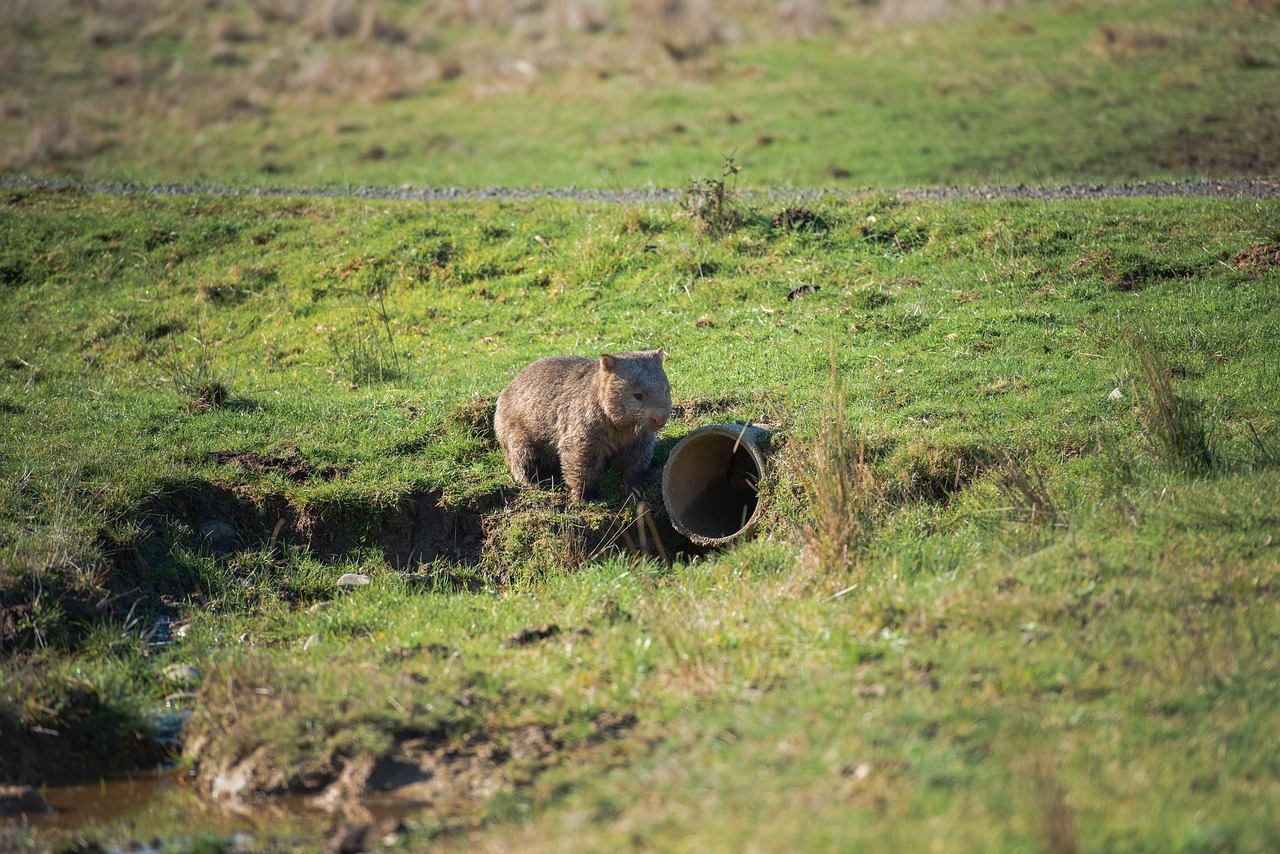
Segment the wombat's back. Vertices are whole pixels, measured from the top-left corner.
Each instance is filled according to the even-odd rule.
[[[531,485],[548,470],[561,469],[576,497],[593,490],[596,478],[607,463],[619,468],[630,487],[639,482],[651,456],[655,432],[664,426],[670,414],[670,386],[662,364],[662,349],[602,356],[596,360],[569,355],[543,358],[524,368],[499,395],[494,420],[496,435],[517,482]]]
[[[557,425],[564,419],[590,419],[594,394],[597,360],[574,356],[552,356],[535,361],[521,370],[499,395],[495,412],[495,432],[500,444],[507,445],[506,437],[518,432],[540,441],[552,441],[557,431]]]

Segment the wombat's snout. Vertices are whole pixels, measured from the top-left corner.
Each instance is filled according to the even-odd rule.
[[[667,422],[668,416],[663,413],[650,413],[648,417],[648,427],[653,432],[657,432],[663,428]]]

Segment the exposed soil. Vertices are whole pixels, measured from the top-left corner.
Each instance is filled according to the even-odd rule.
[[[503,648],[511,648],[528,645],[557,636],[560,632],[560,628],[557,624],[548,623],[540,626],[525,628],[513,634],[499,645]]]
[[[1255,277],[1260,277],[1273,270],[1280,267],[1280,243],[1259,243],[1237,252],[1233,258],[1233,266],[1238,270],[1249,273]]]
[[[476,729],[458,736],[420,735],[399,738],[383,756],[363,753],[347,757],[336,757],[326,773],[303,779],[279,763],[266,745],[248,755],[220,762],[200,762],[196,783],[214,799],[233,811],[251,811],[267,797],[289,793],[308,795],[308,807],[334,813],[357,825],[370,826],[376,807],[425,808],[444,814],[464,813],[520,779],[526,785],[541,772],[573,754],[622,737],[638,723],[634,714],[602,712],[592,721],[589,736],[568,741],[555,725],[532,723],[501,730]],[[188,755],[198,759],[202,746],[189,744]]]
[[[140,720],[132,726],[121,718],[121,711],[91,686],[74,688],[58,699],[55,719],[33,726],[30,720],[0,714],[0,781],[26,782],[43,785],[56,785],[80,780],[93,779],[127,768],[146,767],[164,761],[166,751],[153,740],[138,738],[123,738],[104,745],[106,735],[117,731],[146,729]]]
[[[313,475],[312,467],[308,461],[297,456],[275,457],[253,452],[215,451],[208,454],[208,459],[215,464],[236,464],[248,471],[260,473],[277,472],[289,479],[298,482],[305,481]],[[339,474],[337,466],[325,466],[315,472],[322,480],[331,480]]]
[[[379,547],[392,567],[403,571],[440,558],[456,561],[467,561],[479,555],[481,543],[480,511],[446,508],[438,491],[412,492],[393,506],[380,508],[354,502],[297,508],[281,494],[258,494],[210,482],[184,484],[169,495],[153,501],[141,514],[155,526],[174,521],[191,532],[194,545],[219,553],[278,542],[306,549],[323,561],[340,562],[358,548]],[[305,461],[250,454],[236,454],[233,461],[254,471],[277,470],[292,478],[304,476],[312,471]],[[137,554],[117,554],[117,562],[127,562]]]

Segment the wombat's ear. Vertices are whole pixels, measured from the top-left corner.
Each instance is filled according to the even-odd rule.
[[[665,357],[665,352],[664,348],[660,347],[653,351],[653,355],[661,362]]]
[[[608,372],[612,372],[615,369],[617,360],[615,356],[608,354],[602,354],[600,357],[600,362],[602,369]]]

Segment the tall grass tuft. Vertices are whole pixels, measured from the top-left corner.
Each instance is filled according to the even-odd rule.
[[[128,324],[122,324],[122,330],[136,342],[138,357],[152,368],[156,375],[147,382],[154,388],[170,388],[187,399],[187,410],[194,414],[220,408],[230,400],[231,392],[227,379],[213,366],[213,356],[205,342],[195,336],[190,336],[196,347],[194,354],[177,344],[175,332],[179,325],[162,323],[159,329],[162,333],[157,335],[134,331]]]
[[[1211,440],[1209,427],[1196,403],[1179,394],[1175,387],[1173,374],[1160,351],[1146,337],[1134,335],[1133,341],[1141,371],[1147,382],[1149,395],[1141,404],[1155,451],[1173,467],[1198,474],[1211,472],[1218,467],[1220,460]]]
[[[1065,525],[1066,519],[1048,484],[1043,470],[1029,455],[1012,453],[1008,448],[997,442],[988,427],[980,422],[974,421],[984,446],[984,455],[995,462],[991,469],[991,474],[1004,500],[1008,502],[1013,513],[1034,524]],[[969,420],[962,411],[961,416],[964,421]]]
[[[1024,461],[1002,449],[998,454],[1001,464],[992,472],[1002,493],[1018,513],[1033,523],[1041,523],[1053,526],[1065,524],[1065,518],[1054,499],[1040,468],[1030,460]]]
[[[846,418],[846,394],[833,357],[831,373],[821,420],[812,447],[812,458],[806,483],[807,498],[811,511],[811,519],[806,531],[806,550],[814,569],[828,573],[841,573],[855,566],[857,546],[883,493],[881,485],[866,460],[866,437],[855,440]]]

